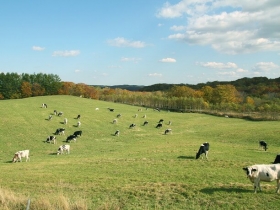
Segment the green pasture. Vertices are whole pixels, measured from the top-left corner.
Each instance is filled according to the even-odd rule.
[[[44,198],[51,200],[63,194],[69,201],[82,201],[86,203],[88,209],[235,209],[280,209],[280,194],[276,194],[276,182],[266,183],[262,182],[263,191],[253,194],[253,186],[246,177],[242,167],[253,164],[267,164],[273,162],[276,156],[280,151],[280,122],[264,121],[256,122],[239,119],[220,117],[195,113],[178,113],[163,111],[159,112],[149,108],[138,111],[141,107],[94,100],[70,96],[47,96],[13,100],[0,100],[0,144],[0,188],[10,190],[19,196],[23,195],[31,199],[31,205]],[[71,142],[71,151],[69,155],[55,155],[59,145],[65,144],[66,137],[77,130],[83,130],[83,135],[77,139],[76,143]],[[31,162],[11,163],[13,155],[17,150],[30,149]],[[209,160],[203,159],[195,160],[195,155],[202,142],[210,142]],[[44,142],[48,136],[53,134],[57,128],[66,128],[66,135],[57,136],[57,144],[49,144]],[[265,140],[268,144],[268,151],[259,149],[258,140]],[[61,111],[65,114],[61,118],[54,115],[52,120],[48,120],[49,115],[53,114],[54,110]],[[160,119],[164,119],[163,127],[158,129],[154,127]],[[81,128],[76,127],[78,114],[81,115]],[[172,134],[164,135],[164,130],[168,128],[172,129]],[[112,123],[118,114],[122,115],[116,124]],[[115,130],[120,130],[120,137],[114,136]],[[130,123],[136,123],[136,128],[129,129]],[[41,103],[46,103],[49,108],[41,108]],[[142,126],[145,119],[150,123],[146,126]],[[68,124],[64,126],[63,121],[66,116]],[[114,112],[110,112],[107,108],[114,108]],[[169,121],[173,121],[171,125],[167,125]],[[133,116],[138,113],[137,119]],[[142,118],[146,114],[146,119]]]

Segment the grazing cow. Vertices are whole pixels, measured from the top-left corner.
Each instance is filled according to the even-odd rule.
[[[47,104],[43,103],[42,106],[42,108],[47,108]]]
[[[115,124],[117,123],[117,119],[114,119],[112,123]]]
[[[276,193],[280,192],[279,191],[280,183],[280,164],[272,164],[264,165],[266,164],[262,164],[260,165],[254,165],[246,167],[243,168],[247,175],[247,179],[248,177],[253,184],[254,182],[254,191],[256,194],[257,190],[258,187],[261,192],[260,180],[261,181],[270,182],[276,180],[277,184],[277,188]]]
[[[49,119],[49,122],[52,118],[52,115],[49,115],[48,121]]]
[[[72,134],[75,135],[77,137],[82,135],[82,131],[80,130],[81,131],[76,131]]]
[[[173,122],[169,121],[168,125],[171,125],[172,123]]]
[[[118,113],[117,118],[120,118],[121,116],[121,114],[119,114]]]
[[[81,117],[81,115],[79,114],[76,119],[80,119]]]
[[[146,118],[146,114],[142,117],[145,118]]]
[[[147,125],[148,123],[148,121],[144,121],[143,126]]]
[[[202,144],[201,145],[197,153],[196,154],[196,159],[197,159],[203,154],[205,154],[206,159],[208,159],[208,154],[210,146],[211,145],[207,142],[206,142]]]
[[[67,118],[64,118],[64,124],[66,125],[68,121]]]
[[[137,125],[133,123],[129,126],[129,128],[133,128]]]
[[[267,143],[265,141],[261,140],[260,142],[259,140],[259,147],[262,147],[265,151],[269,148],[267,148]]]
[[[137,118],[138,116],[138,114],[136,114],[135,113],[134,118]]]
[[[119,136],[120,132],[121,131],[117,130],[114,135],[117,136]]]
[[[63,112],[59,112],[58,115],[58,116],[62,116],[63,114]]]
[[[110,108],[109,109],[108,107],[109,111],[114,112],[114,109]]]
[[[165,135],[169,133],[172,133],[172,129],[168,128],[169,129],[166,129],[164,133]]]
[[[26,163],[29,159],[30,162],[29,151],[30,150],[21,150],[23,151],[19,151],[15,153],[13,158],[12,161],[13,163],[14,161],[14,163],[18,161],[21,162],[22,162],[22,159],[20,158],[26,158]]]
[[[163,123],[164,120],[162,119],[160,119],[158,123]]]
[[[52,143],[55,144],[56,144],[56,137],[54,136],[48,136],[45,142],[48,143],[54,142]]]
[[[75,135],[71,135],[67,137],[66,142],[68,143],[72,141],[76,142],[76,136]]]
[[[56,109],[55,111],[54,109],[54,115],[57,115],[58,114]]]
[[[157,128],[161,128],[162,127],[162,123],[158,123],[156,127]]]
[[[79,120],[77,123],[77,127],[80,127],[81,126],[81,122]]]
[[[55,133],[55,135],[59,135],[63,134],[64,136],[65,132],[65,128],[58,128]]]
[[[57,155],[65,153],[64,152],[64,151],[68,154],[70,154],[70,145],[62,145],[58,148]]]

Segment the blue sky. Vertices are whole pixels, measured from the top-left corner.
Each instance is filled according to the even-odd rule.
[[[94,85],[150,85],[159,83],[178,84],[194,84],[215,81],[232,81],[240,78],[264,76],[270,78],[280,78],[280,0],[258,0],[253,2],[249,0],[149,0],[104,0],[100,1],[88,0],[44,0],[30,1],[2,0],[0,10],[0,72],[57,74],[64,81]]]

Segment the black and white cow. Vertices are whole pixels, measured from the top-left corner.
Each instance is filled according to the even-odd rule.
[[[47,108],[47,104],[43,103],[42,106],[42,108]]]
[[[65,153],[64,152],[64,151],[68,154],[70,154],[70,145],[62,145],[58,148],[57,155]]]
[[[72,134],[75,135],[77,137],[82,135],[82,131],[80,130],[81,131],[76,131]]]
[[[133,128],[137,125],[133,123],[129,126],[129,128]]]
[[[52,115],[49,115],[48,121],[49,119],[49,122],[52,118]]]
[[[52,143],[55,144],[56,144],[56,137],[54,136],[48,136],[45,142],[48,143],[54,142]]]
[[[64,124],[66,125],[68,121],[68,119],[66,118],[64,118]]]
[[[144,121],[143,126],[148,125],[148,121]]]
[[[161,128],[162,127],[162,123],[158,123],[156,127],[157,128]]]
[[[210,148],[210,144],[207,142],[206,142],[202,144],[201,145],[197,153],[196,154],[196,159],[197,159],[203,154],[205,154],[206,159],[208,159],[208,153]]]
[[[118,123],[117,122],[117,119],[115,119],[111,122],[114,124]]]
[[[77,123],[77,127],[80,127],[81,126],[81,122],[79,120]]]
[[[29,151],[30,150],[21,150],[23,151],[19,151],[15,153],[13,158],[12,161],[13,163],[14,161],[14,163],[18,161],[21,162],[22,160],[22,158],[26,158],[26,163],[29,159],[30,162]]]
[[[120,118],[121,116],[121,114],[119,114],[118,113],[117,118]]]
[[[169,129],[166,129],[164,133],[165,135],[169,133],[172,133],[172,129],[168,128]]]
[[[261,140],[260,142],[259,140],[259,147],[263,148],[265,151],[269,148],[267,148],[267,143],[265,141]]]
[[[58,114],[56,109],[55,111],[54,109],[54,115],[57,115]]]
[[[110,108],[108,108],[109,111],[114,112],[114,109]]]
[[[117,130],[114,135],[117,136],[119,136],[120,132],[121,131]]]
[[[164,120],[162,119],[160,119],[158,123],[162,124]]]
[[[255,194],[257,191],[257,187],[261,191],[260,181],[270,182],[276,180],[277,186],[276,193],[280,192],[279,191],[280,183],[280,164],[272,164],[264,165],[266,164],[263,164],[259,165],[254,165],[246,167],[243,168],[247,175],[247,179],[248,177],[253,184],[254,182],[254,190]]]
[[[69,143],[72,141],[76,142],[76,136],[75,135],[71,135],[67,137],[66,142]]]
[[[79,114],[76,119],[80,119],[81,117],[81,115]]]
[[[63,115],[63,112],[60,112],[56,115],[61,116]]]
[[[55,133],[55,135],[62,135],[63,134],[64,136],[65,132],[65,128],[58,128]]]

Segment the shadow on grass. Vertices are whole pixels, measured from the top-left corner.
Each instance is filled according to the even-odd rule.
[[[181,159],[195,159],[195,157],[193,156],[179,156],[176,158]]]
[[[201,190],[202,193],[209,194],[214,194],[216,192],[220,192],[232,194],[230,193],[251,193],[254,191],[247,189],[245,189],[233,187],[227,187],[229,188],[223,187],[219,187],[221,188],[205,188]]]
[[[11,161],[5,161],[5,163],[13,163],[12,159]]]
[[[48,154],[50,155],[57,155],[57,153],[55,152],[51,153]]]

